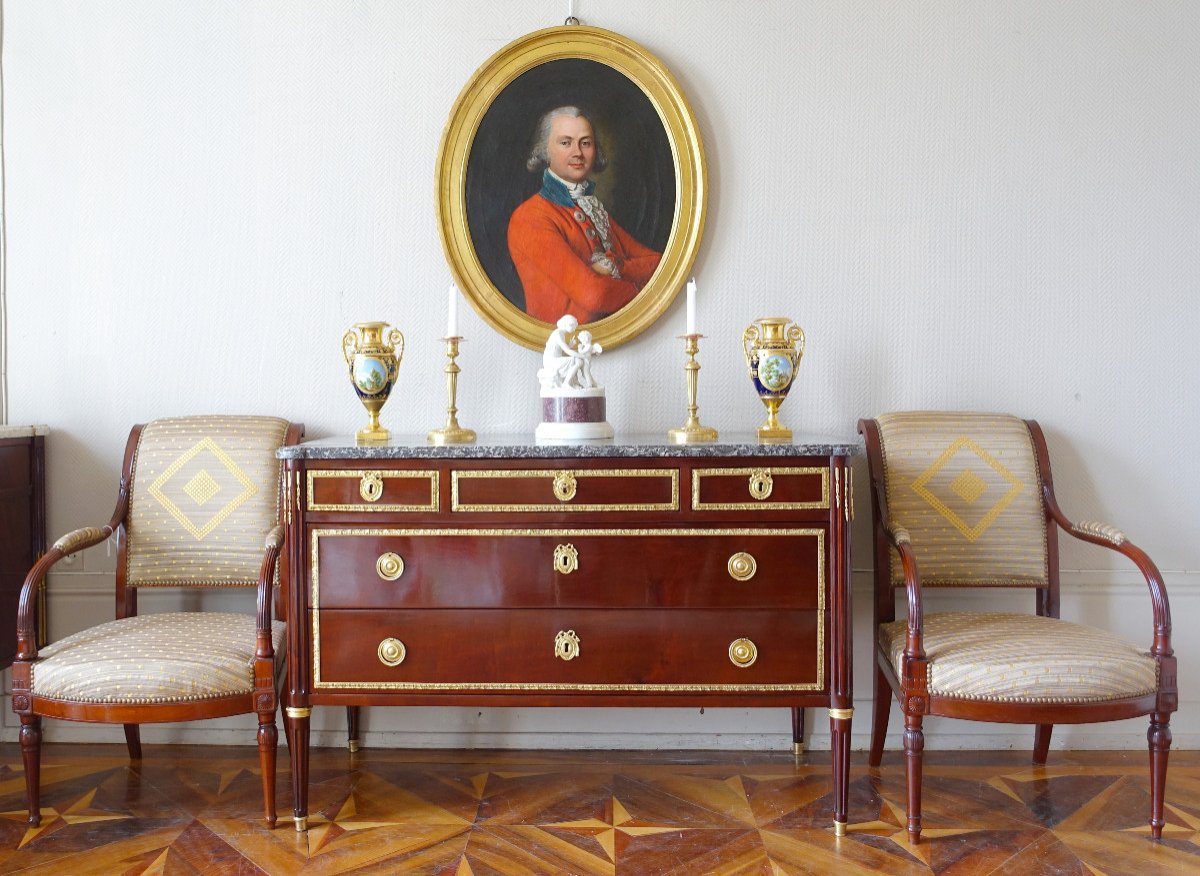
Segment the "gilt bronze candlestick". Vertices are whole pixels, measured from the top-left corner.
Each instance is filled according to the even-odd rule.
[[[702,366],[696,361],[699,339],[705,336],[691,332],[681,337],[685,340],[685,351],[689,359],[684,365],[687,381],[689,415],[684,426],[668,430],[668,436],[672,443],[681,444],[690,444],[713,443],[719,438],[717,430],[702,425],[698,417],[697,391],[698,387],[698,372]]]
[[[446,342],[446,354],[449,360],[444,369],[447,376],[448,404],[446,423],[441,429],[431,430],[427,436],[428,443],[436,445],[459,444],[470,444],[476,442],[476,433],[472,430],[462,428],[458,423],[456,402],[457,386],[457,377],[461,370],[456,362],[459,351],[459,344],[464,339],[460,336],[449,336],[442,339]]]

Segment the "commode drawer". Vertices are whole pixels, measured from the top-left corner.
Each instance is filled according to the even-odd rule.
[[[748,467],[704,468],[693,469],[691,483],[691,506],[694,511],[768,511],[828,509],[830,505],[829,467],[752,466]]]
[[[451,472],[451,510],[455,512],[476,513],[677,511],[679,507],[679,470],[661,468],[629,469],[544,469],[456,470]]]
[[[310,541],[312,577],[309,605],[324,608],[547,608],[567,606],[586,608],[733,608],[820,609],[825,608],[825,528],[663,529],[416,529],[362,528],[312,528]]]
[[[437,470],[391,470],[387,469],[333,470],[310,469],[307,473],[307,510],[311,512],[333,512],[356,511],[379,513],[384,512],[437,512],[439,508],[439,483]]]
[[[462,610],[390,611],[323,610],[314,614],[314,688],[351,685],[414,691],[462,690],[664,692],[787,690],[821,690],[824,685],[825,645],[822,612],[743,611],[739,612],[685,611],[555,610],[536,611]]]

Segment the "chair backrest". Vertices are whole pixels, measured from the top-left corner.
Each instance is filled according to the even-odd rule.
[[[893,527],[904,527],[911,537],[923,586],[991,586],[1046,587],[1051,586],[1045,510],[1036,449],[1027,424],[1019,418],[1002,414],[943,412],[896,412],[877,417],[883,472],[872,472],[873,478],[883,478],[888,520]],[[904,584],[898,554],[891,552],[891,585]]]
[[[274,452],[285,443],[289,424],[284,419],[250,416],[198,416],[156,420],[143,426],[129,463],[129,506],[125,521],[124,562],[126,586],[248,587],[256,585],[264,555],[264,536],[279,523],[281,499],[280,463]]]

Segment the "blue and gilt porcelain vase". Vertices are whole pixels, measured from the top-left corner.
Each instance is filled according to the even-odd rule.
[[[760,443],[789,443],[792,438],[792,431],[780,425],[777,414],[793,383],[797,369],[805,349],[805,336],[803,330],[788,317],[765,317],[757,319],[745,329],[743,337],[744,353],[750,377],[760,398],[768,411],[767,420],[757,429]]]
[[[395,381],[404,349],[404,338],[401,332],[384,322],[361,322],[353,325],[343,336],[342,345],[352,384],[360,400],[369,413],[369,425],[355,435],[359,443],[387,442],[391,433],[380,426],[379,413],[389,396]]]

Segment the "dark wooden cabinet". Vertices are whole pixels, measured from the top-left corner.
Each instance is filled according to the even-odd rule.
[[[36,561],[46,551],[46,537],[44,427],[12,427],[0,426],[0,668],[11,666],[16,650],[16,621],[19,595],[24,578]]]
[[[646,443],[553,447],[498,443],[449,448],[406,445],[366,448],[328,440],[285,448],[289,510],[289,688],[286,699],[298,829],[306,828],[309,715],[315,705],[668,706],[829,707],[834,751],[834,822],[844,827],[851,713],[849,603],[849,445],[819,443],[766,447],[731,443],[699,448]]]

